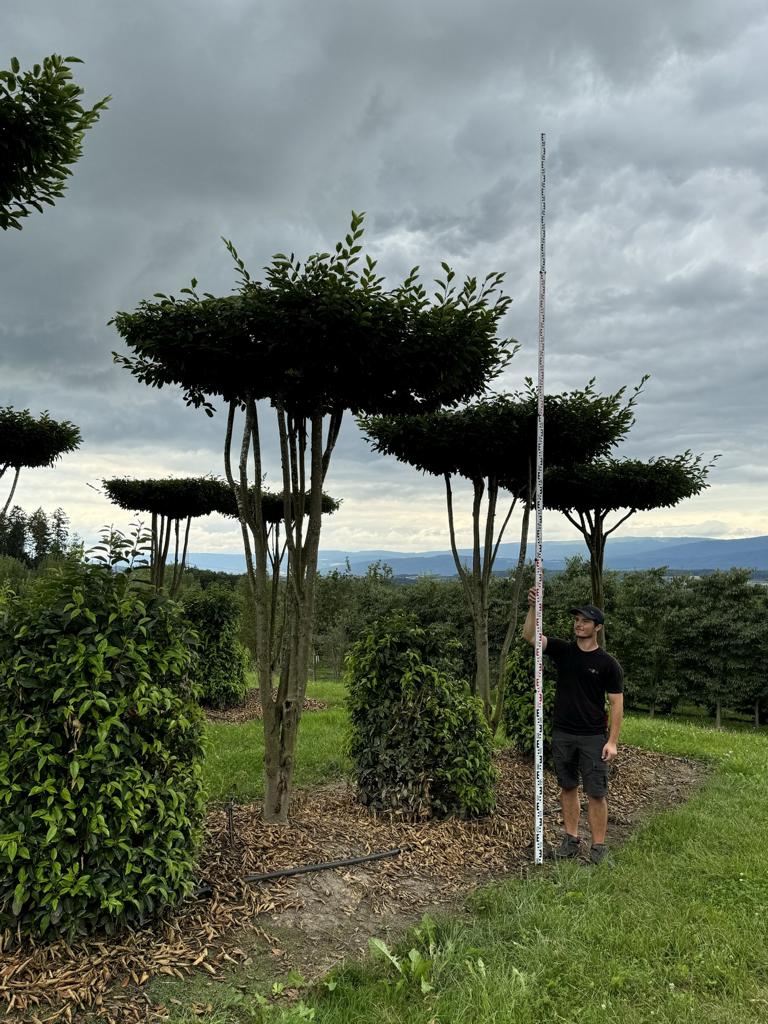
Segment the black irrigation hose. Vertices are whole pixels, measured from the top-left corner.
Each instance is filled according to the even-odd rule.
[[[397,856],[412,849],[411,843],[392,849],[371,854],[340,859],[332,861],[273,871],[269,872],[246,875],[243,880],[247,882],[261,882],[286,877],[358,864],[382,859]]]

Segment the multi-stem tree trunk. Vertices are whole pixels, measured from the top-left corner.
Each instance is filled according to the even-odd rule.
[[[449,474],[444,474],[451,549],[455,565],[464,590],[472,619],[476,665],[472,685],[473,693],[482,699],[487,720],[495,732],[501,718],[501,705],[504,689],[503,685],[504,669],[514,627],[510,621],[495,681],[492,677],[489,638],[490,585],[493,568],[501,541],[517,500],[513,500],[497,536],[495,522],[499,488],[499,481],[495,477],[473,479],[473,553],[471,570],[466,567],[459,556],[456,540],[451,479]],[[523,574],[519,558],[517,579],[510,616],[516,621],[520,582]],[[481,525],[483,495],[487,497],[485,523]],[[493,697],[494,681],[496,685],[496,701],[494,706]],[[528,519],[526,514],[524,518],[526,536]]]
[[[254,599],[256,652],[265,741],[265,779],[264,820],[282,824],[288,820],[298,728],[306,690],[310,660],[315,581],[321,525],[323,484],[342,420],[342,412],[331,413],[324,438],[324,416],[319,412],[307,416],[295,415],[276,405],[283,479],[285,545],[287,553],[285,611],[279,679],[273,696],[274,643],[278,634],[273,619],[278,607],[272,602],[269,583],[275,584],[275,564],[270,565],[269,537],[262,506],[262,468],[258,411],[254,401],[245,402],[245,419],[237,480],[232,470],[230,454],[236,406],[230,405],[225,446],[225,465],[228,480],[236,495],[245,551],[247,573]],[[253,457],[253,487],[248,484],[248,458]]]

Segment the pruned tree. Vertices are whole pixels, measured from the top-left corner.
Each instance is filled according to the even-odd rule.
[[[142,382],[152,386],[180,384],[189,403],[213,413],[211,396],[219,396],[229,408],[224,448],[226,476],[237,499],[248,575],[254,598],[257,659],[265,735],[265,819],[286,822],[292,785],[295,743],[308,674],[323,487],[345,412],[376,414],[431,409],[464,401],[481,392],[504,364],[510,345],[497,337],[497,328],[510,300],[498,292],[502,275],[491,274],[481,283],[470,277],[459,290],[448,267],[435,295],[430,298],[414,270],[398,288],[386,291],[370,257],[356,270],[362,247],[362,215],[353,214],[351,231],[332,253],[313,254],[302,264],[293,256],[275,255],[262,281],[253,280],[230,243],[241,282],[238,292],[229,296],[197,295],[195,281],[182,297],[165,296],[141,303],[134,313],[118,313],[114,322],[133,354],[115,357]],[[266,532],[261,498],[263,473],[262,432],[269,402],[279,446],[285,513],[283,517],[287,555],[286,634],[276,698],[272,697],[271,617]],[[231,458],[236,422],[242,425],[238,456]]]
[[[63,195],[71,167],[81,156],[84,134],[98,119],[111,97],[105,97],[89,109],[82,106],[81,98],[85,90],[74,82],[70,65],[82,62],[76,57],[63,57],[53,54],[23,73],[18,58],[12,57],[10,69],[0,71],[0,227],[22,229],[21,221],[34,209],[42,213],[44,204],[51,205]]]
[[[461,409],[411,415],[370,417],[361,420],[361,425],[375,450],[392,455],[420,470],[444,478],[451,549],[473,622],[476,662],[473,690],[483,701],[488,720],[496,730],[503,715],[505,668],[516,626],[525,562],[536,453],[537,401],[532,382],[528,381],[526,390],[514,395],[502,394],[470,404]],[[609,451],[623,437],[633,422],[633,408],[638,389],[627,399],[625,387],[610,395],[598,395],[591,380],[584,389],[545,397],[547,460],[570,468]],[[489,639],[490,582],[499,546],[517,505],[522,507],[519,552],[506,632],[495,668],[492,672]],[[456,478],[464,478],[472,483],[472,564],[466,565],[458,553],[453,491]],[[506,490],[505,509],[499,510],[500,495]]]
[[[14,496],[20,473],[23,468],[39,468],[53,465],[60,456],[78,448],[81,441],[80,429],[68,420],[54,421],[45,410],[36,419],[27,409],[17,410],[10,406],[0,408],[0,479],[11,469],[14,474],[10,490],[0,514],[0,521],[4,518]]]
[[[104,490],[112,502],[126,510],[138,513],[145,512],[151,514],[151,546],[150,581],[157,591],[164,588],[171,536],[175,536],[172,574],[168,591],[172,597],[177,594],[185,568],[191,519],[209,515],[215,512],[232,515],[232,498],[230,488],[222,480],[209,476],[199,477],[142,479],[116,478],[103,481]],[[183,538],[180,544],[181,525],[184,521]]]
[[[602,458],[575,470],[552,467],[544,475],[544,502],[546,508],[562,512],[583,536],[590,554],[590,568],[593,603],[602,608],[604,604],[603,577],[605,546],[608,537],[637,512],[672,506],[699,493],[707,486],[707,476],[712,463],[704,464],[702,455],[694,455],[690,450],[676,456],[653,458],[649,460]],[[607,520],[613,513],[617,516],[611,526]]]

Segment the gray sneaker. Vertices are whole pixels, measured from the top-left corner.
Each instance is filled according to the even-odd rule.
[[[579,838],[566,834],[560,845],[552,851],[552,856],[556,859],[573,859],[579,856],[581,842]]]
[[[599,864],[608,858],[608,847],[604,844],[592,844],[589,854],[589,859],[591,864]]]

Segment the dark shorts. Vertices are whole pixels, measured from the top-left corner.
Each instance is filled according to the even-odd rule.
[[[579,786],[580,780],[587,795],[594,797],[606,797],[608,784],[608,762],[602,760],[602,751],[606,741],[606,735],[575,735],[555,730],[552,739],[552,752],[558,782],[562,789],[573,789]]]

